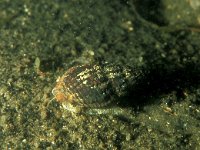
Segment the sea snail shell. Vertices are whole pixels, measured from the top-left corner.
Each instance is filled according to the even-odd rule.
[[[141,71],[132,69],[128,67],[124,67],[107,63],[100,64],[92,64],[80,65],[69,68],[64,74],[64,75],[58,78],[56,85],[52,91],[55,98],[58,102],[62,103],[65,108],[73,112],[78,112],[84,108],[103,108],[113,106],[118,103],[119,98],[127,94],[127,89],[136,82],[137,78],[143,73]]]

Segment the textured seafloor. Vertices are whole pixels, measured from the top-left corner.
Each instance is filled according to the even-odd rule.
[[[200,4],[198,0],[179,0],[176,4],[173,0],[165,1],[141,1],[121,0],[117,1],[101,0],[59,0],[53,1],[43,0],[37,1],[19,0],[1,0],[0,5],[0,149],[126,149],[200,149],[200,100],[199,73],[200,45]],[[132,99],[134,106],[122,108],[124,112],[121,116],[108,114],[103,115],[73,114],[63,109],[57,102],[53,101],[48,105],[49,101],[53,98],[51,91],[55,84],[56,78],[64,73],[67,68],[77,63],[88,63],[93,62],[103,60],[124,65],[148,68],[155,66],[161,66],[156,73],[152,73],[151,83],[156,83],[155,88],[152,84],[151,89],[141,87],[140,93]],[[163,82],[155,82],[158,74],[158,80]]]

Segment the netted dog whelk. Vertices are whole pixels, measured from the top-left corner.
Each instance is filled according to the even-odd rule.
[[[92,64],[80,65],[69,68],[62,76],[57,79],[57,83],[52,92],[56,100],[62,104],[69,111],[77,113],[83,110],[102,109],[109,108],[114,109],[117,105],[119,103],[119,99],[127,94],[127,92],[132,85],[134,85],[137,80],[143,73],[142,71],[137,69],[133,69],[129,67],[124,67],[107,63],[103,63],[101,64]]]

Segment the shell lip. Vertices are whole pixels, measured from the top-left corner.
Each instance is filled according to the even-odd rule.
[[[74,102],[74,95],[69,93],[65,93],[60,89],[54,88],[52,91],[52,93],[54,96],[57,102],[64,103],[68,103],[73,104]]]

